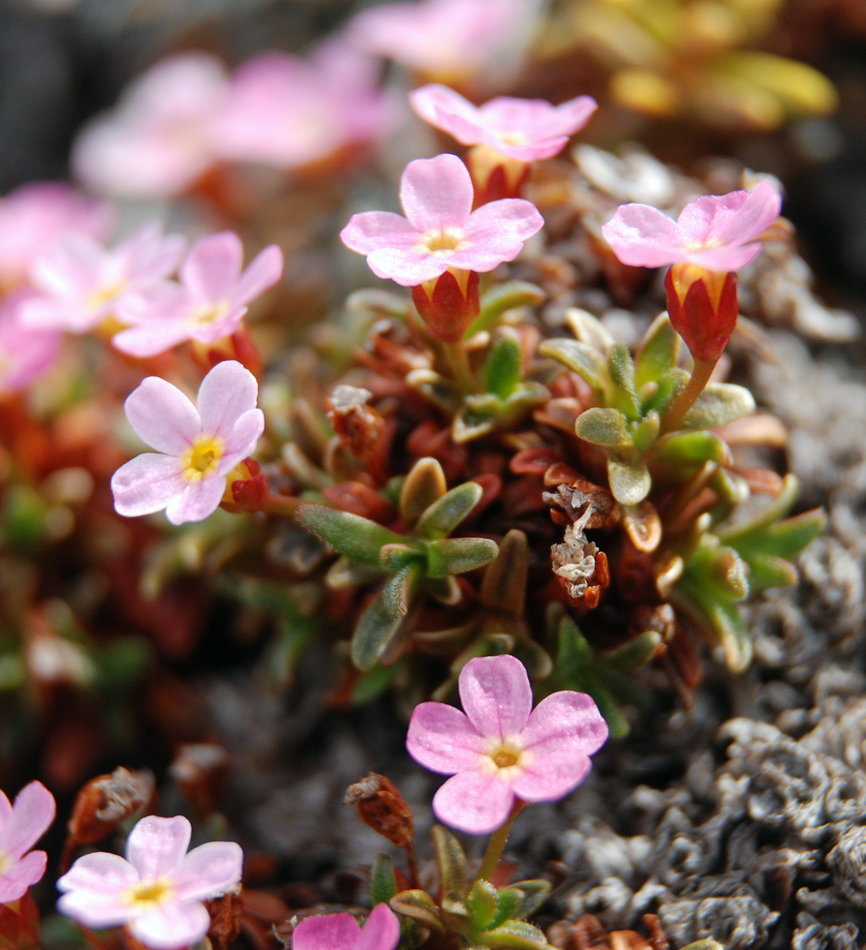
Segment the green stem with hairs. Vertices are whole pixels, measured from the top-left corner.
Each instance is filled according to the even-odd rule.
[[[493,874],[503,854],[513,822],[525,803],[520,799],[516,800],[511,813],[505,824],[491,834],[486,850],[474,880],[489,880]]]
[[[669,432],[678,425],[704,390],[710,379],[718,358],[704,361],[699,360],[695,361],[691,376],[685,386],[678,394],[671,405],[663,414],[661,428],[661,434]]]

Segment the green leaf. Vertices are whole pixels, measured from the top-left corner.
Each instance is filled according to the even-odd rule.
[[[400,544],[405,542],[405,538],[368,519],[337,509],[315,504],[304,504],[298,510],[298,518],[304,525],[338,552],[357,563],[372,567],[381,567],[380,552],[383,547],[390,544]]]
[[[536,306],[543,302],[546,296],[540,288],[528,282],[520,281],[511,281],[495,286],[481,296],[479,314],[470,325],[463,338],[467,338],[483,330],[490,330],[498,323],[500,316],[509,310],[525,306]]]
[[[474,930],[486,930],[495,917],[498,907],[498,892],[495,886],[484,880],[479,879],[475,881],[466,899],[466,904],[472,917],[473,926]]]
[[[578,437],[589,443],[605,447],[630,447],[632,443],[625,416],[618,409],[597,407],[586,409],[577,419],[575,425],[575,431]]]
[[[528,879],[513,883],[509,889],[514,890],[519,890],[521,894],[521,899],[518,905],[513,909],[512,917],[521,919],[525,919],[537,911],[546,901],[551,893],[552,887],[549,881],[538,879]]]
[[[524,921],[518,920],[510,920],[498,928],[473,935],[473,939],[480,945],[492,948],[511,948],[511,950],[549,950],[549,945],[543,932],[536,927]]]
[[[627,347],[622,344],[615,344],[609,351],[607,364],[608,374],[613,384],[611,399],[615,407],[621,410],[631,421],[639,418],[639,404],[635,384],[635,371],[632,359]]]
[[[495,916],[488,924],[486,929],[494,930],[504,924],[512,918],[518,916],[515,912],[520,906],[524,897],[523,892],[513,887],[508,887],[499,891],[497,897],[497,906]]]
[[[557,338],[543,341],[539,346],[539,354],[556,360],[583,378],[596,395],[600,402],[608,402],[611,385],[604,356],[591,346],[582,342],[565,338]]]
[[[641,454],[646,453],[658,437],[660,429],[660,418],[658,413],[654,411],[650,411],[634,428],[632,434],[632,441],[636,450]]]
[[[444,826],[436,824],[431,828],[431,835],[434,845],[436,860],[443,897],[443,907],[445,897],[458,901],[462,904],[467,884],[467,863],[466,856],[457,838]]]
[[[529,565],[529,548],[526,534],[518,529],[510,529],[499,544],[497,555],[485,572],[481,587],[480,598],[483,606],[519,617],[523,616],[525,604],[526,588]]]
[[[680,427],[690,429],[708,429],[718,427],[750,414],[755,410],[754,398],[749,390],[741,386],[721,383],[709,383],[682,420]]]
[[[521,378],[522,354],[520,343],[516,335],[513,331],[506,333],[494,343],[483,365],[481,373],[483,389],[487,392],[495,395],[501,400],[505,400],[514,392]]]
[[[397,634],[408,612],[409,605],[416,589],[423,569],[421,565],[413,563],[386,581],[359,619],[352,638],[351,653],[353,662],[358,669],[365,671],[371,669],[385,652]]]
[[[797,571],[791,563],[783,558],[767,556],[755,556],[747,560],[749,567],[749,588],[753,594],[772,587],[793,586],[797,581]]]
[[[431,578],[441,578],[451,575],[465,573],[485,565],[494,559],[498,550],[496,543],[492,539],[480,538],[447,538],[440,541],[427,542],[427,560],[426,575]]]
[[[651,488],[651,477],[646,465],[638,459],[624,459],[610,457],[607,463],[607,470],[611,493],[620,504],[627,505],[636,505],[645,499]]]
[[[663,414],[673,401],[674,397],[683,389],[690,377],[686,371],[675,367],[659,376],[655,383],[647,383],[641,391],[641,411],[645,415],[651,411]]]
[[[425,891],[418,889],[410,889],[399,892],[389,902],[390,906],[396,913],[416,921],[428,929],[439,931],[443,931],[444,927],[439,914],[439,909],[429,894]]]
[[[419,548],[403,543],[396,543],[383,546],[380,552],[380,562],[383,569],[393,574],[401,572],[413,562],[424,563],[424,554]]]
[[[732,465],[733,458],[730,449],[725,441],[718,436],[705,430],[683,432],[679,431],[665,437],[658,442],[652,458],[658,463],[676,465],[684,463],[701,463],[709,461],[722,465]]]
[[[406,525],[410,527],[414,526],[424,511],[446,494],[447,484],[441,465],[436,458],[424,457],[415,463],[403,481],[400,492],[399,505],[401,515]]]
[[[622,673],[632,673],[644,667],[654,658],[662,641],[661,635],[655,631],[648,631],[628,640],[625,644],[604,654],[606,665]]]
[[[428,507],[419,518],[414,532],[419,538],[436,539],[443,538],[450,534],[471,511],[483,494],[482,485],[473,481],[467,481],[451,490]]]
[[[640,390],[649,383],[656,383],[664,373],[676,365],[680,346],[680,336],[673,328],[666,312],[662,312],[643,335],[635,365],[635,387]]]
[[[391,858],[384,854],[379,854],[371,867],[370,884],[371,902],[374,907],[381,903],[388,903],[398,892],[395,869]]]

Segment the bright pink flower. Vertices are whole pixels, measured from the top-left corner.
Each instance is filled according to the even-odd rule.
[[[100,241],[107,236],[113,223],[113,209],[105,202],[83,197],[72,185],[56,182],[41,182],[22,185],[0,201],[0,286],[15,287],[25,284],[31,268],[37,259],[67,233],[80,233]]]
[[[523,664],[511,655],[473,658],[462,669],[457,683],[464,712],[440,702],[424,702],[414,709],[409,726],[406,748],[416,761],[435,772],[452,775],[436,793],[432,809],[441,822],[471,834],[486,834],[500,827],[508,820],[516,799],[531,802],[559,800],[584,780],[592,765],[588,756],[598,750],[608,737],[608,728],[590,695],[573,691],[558,691],[544,698],[533,711],[531,687]]]
[[[318,48],[308,60],[275,51],[261,54],[239,67],[232,76],[224,105],[214,123],[216,141],[221,156],[229,161],[262,163],[281,168],[297,168],[325,160],[349,144],[376,140],[391,126],[394,116],[393,101],[381,90],[376,61],[334,39]]]
[[[10,294],[0,301],[0,393],[17,392],[24,389],[55,362],[59,353],[61,335],[58,331],[37,329],[24,325],[20,316],[23,306],[36,295],[31,291],[22,289]]]
[[[144,226],[111,249],[107,249],[85,235],[69,235],[39,259],[31,272],[32,285],[40,294],[22,308],[22,321],[29,326],[65,330],[80,334],[92,330],[105,320],[116,315],[119,304],[125,295],[139,292],[165,278],[176,269],[184,250],[185,239],[178,235],[162,236],[160,226],[153,222]]]
[[[84,184],[98,192],[134,198],[170,196],[185,192],[215,162],[215,140],[210,124],[221,110],[226,88],[225,66],[215,57],[202,52],[188,52],[162,60],[134,80],[113,110],[97,117],[85,126],[73,146],[71,161],[75,174]]]
[[[394,950],[400,938],[400,921],[387,904],[379,903],[371,912],[362,929],[353,915],[346,913],[338,913],[305,918],[294,929],[292,936],[292,950],[378,950]]]
[[[365,212],[353,215],[340,234],[345,246],[366,256],[369,267],[379,277],[391,279],[403,286],[414,286],[438,277],[447,270],[485,272],[492,270],[502,262],[513,260],[520,252],[525,241],[543,227],[543,218],[532,203],[522,199],[504,199],[492,202],[472,211],[473,189],[469,172],[459,158],[449,153],[429,159],[411,161],[402,175],[400,197],[406,217],[390,212]]]
[[[420,2],[386,3],[361,12],[349,22],[346,33],[348,40],[366,52],[392,59],[405,66],[442,79],[457,78],[474,73],[479,67],[507,57],[531,31],[537,5],[527,0],[420,0]]]
[[[264,415],[256,406],[258,386],[254,376],[237,361],[222,361],[204,377],[198,392],[198,409],[177,387],[158,377],[146,377],[126,400],[125,409],[128,420],[138,436],[158,452],[141,454],[124,465],[112,476],[111,484],[116,512],[133,518],[165,509],[168,520],[174,524],[204,520],[218,507],[226,488],[227,476],[243,459],[252,454],[264,428]]]
[[[653,206],[633,203],[620,206],[611,220],[602,227],[602,233],[620,261],[631,266],[656,267],[678,263],[691,264],[709,271],[732,272],[743,268],[759,254],[762,245],[755,242],[777,218],[781,209],[781,196],[777,188],[768,181],[761,181],[751,191],[740,190],[719,196],[703,196],[687,204],[675,222]]]
[[[598,106],[591,96],[581,96],[556,106],[544,100],[497,97],[478,108],[451,88],[438,84],[430,84],[410,92],[411,106],[422,119],[451,135],[463,145],[486,145],[500,154],[525,162],[547,159],[560,152],[571,136],[585,125]]]
[[[56,808],[53,796],[39,781],[32,781],[20,791],[12,805],[4,793],[0,790],[0,903],[12,902],[22,897],[30,886],[39,881],[43,877],[47,862],[46,852],[29,850],[46,831],[54,819]]]
[[[122,351],[140,357],[147,357],[164,351],[187,339],[211,343],[230,335],[238,328],[250,302],[279,280],[283,266],[282,252],[275,244],[265,248],[242,273],[243,247],[239,237],[231,231],[203,237],[192,246],[179,272],[180,284],[161,283],[138,294],[125,296],[118,306],[118,316],[123,323],[132,325],[113,336],[113,344]]]
[[[205,937],[210,926],[210,917],[202,901],[222,895],[236,885],[241,877],[243,854],[239,844],[223,841],[206,843],[187,852],[191,834],[190,822],[182,816],[167,818],[148,816],[138,821],[127,838],[126,859],[108,852],[94,852],[78,858],[67,873],[58,880],[57,886],[63,893],[58,902],[58,909],[88,927],[100,928],[127,925],[133,937],[152,950],[170,950],[191,946]]]

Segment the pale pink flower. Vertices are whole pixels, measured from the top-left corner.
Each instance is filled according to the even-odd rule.
[[[9,903],[22,897],[30,886],[36,883],[43,877],[47,862],[46,852],[29,850],[43,835],[54,820],[56,808],[53,796],[39,781],[32,781],[19,792],[12,806],[5,794],[0,790],[0,903]]]
[[[264,428],[264,415],[256,406],[258,385],[255,377],[237,361],[222,361],[205,376],[198,391],[197,408],[178,388],[158,377],[147,377],[125,401],[127,419],[138,436],[158,451],[140,455],[123,465],[112,477],[111,484],[116,512],[125,516],[141,516],[165,509],[168,520],[174,524],[203,520],[216,510],[226,489],[228,475],[239,463],[253,452]]]
[[[441,79],[460,78],[473,74],[483,65],[499,65],[519,48],[531,32],[537,5],[529,0],[421,0],[417,2],[386,3],[360,12],[347,24],[346,35],[349,41],[366,52],[392,59],[404,66]]]
[[[472,212],[473,188],[469,172],[459,158],[450,154],[410,162],[402,175],[400,197],[406,217],[390,212],[365,212],[353,215],[340,234],[345,246],[367,256],[368,267],[379,277],[391,279],[403,286],[415,286],[440,276],[447,270],[486,272],[519,255],[525,241],[543,226],[543,218],[531,202],[515,198],[493,201]]]
[[[238,328],[250,302],[279,280],[283,266],[282,253],[276,245],[267,246],[242,273],[243,247],[240,238],[231,231],[207,236],[193,244],[179,271],[180,284],[163,282],[138,294],[129,294],[118,304],[118,316],[123,323],[131,325],[113,336],[113,344],[122,351],[140,357],[152,356],[189,339],[205,343],[212,343],[231,334]]]
[[[659,267],[675,263],[689,264],[713,272],[732,272],[743,268],[759,254],[762,245],[756,241],[776,219],[781,211],[781,194],[770,181],[761,181],[751,190],[738,190],[722,195],[702,196],[686,205],[676,221],[650,205],[633,203],[620,206],[612,218],[602,228],[602,233],[620,261],[630,266]]]
[[[328,159],[350,144],[372,141],[382,136],[392,124],[395,116],[392,99],[379,86],[377,65],[375,61],[336,39],[321,45],[308,60],[277,51],[266,52],[241,65],[231,77],[225,103],[214,123],[217,146],[222,157],[229,161],[262,163],[280,168],[298,168]]]
[[[295,927],[292,936],[292,950],[369,950],[394,950],[400,938],[400,923],[397,917],[385,903],[378,903],[371,913],[362,928],[350,913],[338,913],[305,918]]]
[[[38,329],[24,325],[21,320],[21,311],[26,302],[34,297],[34,292],[25,288],[12,292],[0,301],[0,393],[18,392],[26,388],[35,379],[52,366],[58,357],[62,336],[58,331]]]
[[[150,222],[112,248],[107,249],[87,236],[79,234],[70,235],[54,246],[36,262],[31,272],[32,285],[40,294],[22,308],[22,321],[29,326],[65,330],[79,334],[92,330],[105,320],[116,315],[118,306],[125,295],[139,292],[175,271],[184,251],[185,239],[178,235],[162,236],[159,224]]]
[[[201,52],[186,52],[161,60],[133,81],[114,108],[86,124],[73,145],[71,163],[76,177],[94,191],[120,196],[138,198],[173,196],[184,192],[214,164],[216,151],[211,123],[222,107],[226,89],[226,73],[223,64],[214,56]]]
[[[453,90],[441,84],[430,84],[410,92],[411,106],[421,118],[452,136],[463,145],[486,145],[498,153],[523,162],[531,162],[552,157],[562,150],[570,137],[584,126],[597,108],[597,102],[590,96],[580,96],[556,106],[545,100],[498,97],[478,107]]]
[[[442,823],[471,834],[487,834],[507,822],[516,800],[529,802],[552,801],[564,797],[586,778],[592,764],[588,756],[597,751],[608,738],[608,728],[590,695],[573,691],[559,691],[545,697],[533,711],[531,686],[523,664],[512,655],[472,658],[461,670],[457,684],[464,712],[444,703],[426,702],[414,708],[408,729],[407,749],[416,761],[435,772],[452,775],[437,792],[433,800],[433,811]]]
[[[66,234],[75,233],[84,234],[96,240],[102,240],[107,236],[113,224],[114,210],[104,201],[87,198],[71,185],[58,182],[38,182],[24,185],[16,189],[0,200],[0,286],[17,287],[26,283],[31,268],[37,259]]]
[[[94,852],[78,858],[67,873],[56,882],[63,893],[58,902],[58,909],[87,927],[102,928],[126,925],[134,938],[152,950],[171,950],[196,944],[208,933],[211,918],[202,902],[226,893],[240,881],[243,855],[238,843],[222,841],[205,843],[186,853],[192,832],[189,821],[181,816],[170,818],[147,816],[134,825],[127,839],[126,858],[107,852]]]

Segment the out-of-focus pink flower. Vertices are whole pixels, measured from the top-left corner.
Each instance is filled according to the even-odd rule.
[[[187,852],[191,834],[191,824],[182,816],[167,818],[149,816],[140,820],[128,835],[125,858],[106,852],[96,852],[81,856],[57,882],[58,889],[64,892],[58,902],[58,909],[88,927],[100,928],[127,925],[134,939],[154,950],[173,950],[198,943],[209,931],[210,917],[203,901],[222,895],[236,885],[241,877],[243,854],[239,845],[233,842],[208,842]]]
[[[30,886],[39,881],[43,877],[47,862],[46,852],[29,850],[46,831],[54,819],[56,808],[53,796],[39,781],[32,781],[20,791],[12,805],[4,793],[0,790],[0,903],[12,902],[22,897]]]
[[[456,81],[476,73],[483,66],[500,66],[503,58],[511,58],[532,30],[537,4],[529,0],[421,0],[417,2],[386,3],[361,12],[350,21],[346,30],[347,40],[368,53],[391,59],[426,76],[444,81]]]
[[[215,147],[211,124],[222,108],[226,89],[226,71],[219,59],[206,53],[190,52],[163,59],[137,78],[126,90],[116,108],[86,124],[73,146],[71,160],[74,173],[89,188],[102,193],[135,198],[170,196],[183,193],[215,162]]]
[[[144,226],[111,249],[107,249],[87,236],[79,234],[70,235],[54,246],[36,262],[31,272],[32,285],[39,295],[22,306],[21,319],[27,326],[65,330],[78,333],[87,332],[116,314],[119,303],[125,295],[139,292],[165,278],[175,271],[184,251],[185,239],[176,235],[162,236],[159,224],[151,223]]]
[[[602,233],[620,261],[631,266],[656,267],[677,263],[688,264],[713,272],[732,272],[743,268],[757,256],[762,246],[757,240],[777,218],[781,209],[781,194],[770,181],[761,181],[751,191],[739,190],[723,195],[703,196],[686,205],[676,221],[652,206],[634,203],[620,206],[612,218],[602,228]]]
[[[125,401],[127,419],[138,436],[158,451],[140,455],[123,465],[112,477],[111,484],[116,512],[133,518],[165,509],[168,520],[174,524],[203,520],[216,510],[226,489],[228,475],[246,457],[252,454],[264,428],[264,414],[256,406],[258,386],[255,377],[237,361],[222,361],[204,377],[198,392],[197,407],[177,388],[159,377],[147,377]]]
[[[378,950],[394,950],[400,938],[400,921],[387,904],[380,903],[373,909],[362,928],[350,913],[338,913],[305,918],[294,929],[292,936],[292,950]]]
[[[532,203],[521,199],[505,199],[489,203],[472,212],[473,192],[472,183],[465,165],[454,155],[442,154],[432,159],[420,159],[410,162],[402,175],[400,197],[406,217],[390,212],[363,212],[352,216],[340,235],[346,247],[366,255],[369,268],[379,277],[391,279],[403,286],[415,286],[438,277],[447,271],[487,272],[519,255],[525,241],[543,227],[543,218]]]
[[[0,200],[0,287],[17,287],[24,284],[35,261],[63,236],[70,233],[80,233],[97,240],[105,240],[113,224],[114,212],[110,205],[103,201],[86,198],[71,185],[58,182],[38,182],[24,185],[16,189]]]
[[[544,100],[497,97],[478,108],[454,90],[440,84],[430,84],[410,92],[411,106],[422,119],[451,135],[463,145],[486,145],[500,154],[524,162],[531,162],[552,157],[562,150],[571,136],[585,125],[598,106],[591,96],[581,96],[556,106]]]
[[[34,296],[32,291],[21,289],[10,294],[0,302],[0,394],[21,391],[55,362],[59,353],[61,334],[57,331],[30,328],[22,323],[20,317],[21,310],[25,303]]]
[[[394,103],[379,85],[376,61],[338,40],[332,40],[317,49],[308,60],[277,51],[264,53],[241,65],[232,76],[224,105],[214,122],[215,138],[221,157],[229,161],[261,163],[281,168],[300,168],[328,159],[347,146],[377,140],[394,122]]]
[[[532,710],[532,692],[525,668],[515,657],[506,655],[471,659],[462,669],[457,683],[464,712],[439,702],[424,702],[413,710],[407,737],[407,750],[419,763],[436,772],[452,775],[434,795],[433,810],[441,822],[471,834],[487,834],[507,822],[516,800],[529,802],[552,801],[562,798],[584,780],[591,767],[589,755],[597,751],[608,738],[608,727],[590,696],[574,691],[560,691],[547,696]]]
[[[122,323],[131,325],[113,337],[113,344],[124,352],[140,357],[152,356],[188,339],[211,343],[230,335],[238,328],[250,302],[279,280],[283,266],[282,253],[276,245],[267,246],[242,273],[243,248],[240,238],[232,231],[203,237],[192,246],[179,271],[180,284],[163,282],[136,295],[126,295],[117,308]]]

